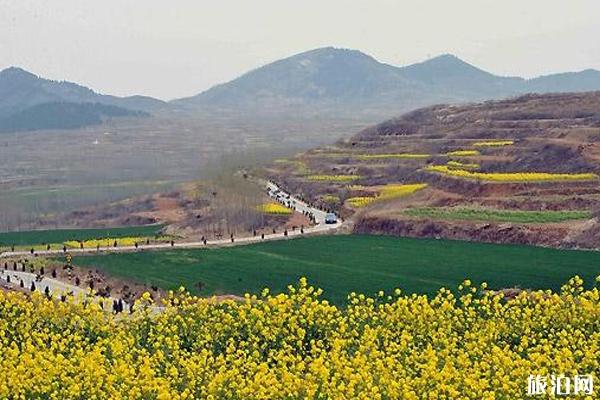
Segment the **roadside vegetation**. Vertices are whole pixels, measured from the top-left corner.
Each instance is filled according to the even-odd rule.
[[[142,226],[111,228],[77,229],[67,229],[9,232],[0,233],[0,248],[9,247],[13,245],[18,246],[28,246],[52,244],[61,244],[70,241],[90,241],[88,240],[107,238],[116,239],[128,237],[155,237],[163,227],[162,225],[149,225]]]
[[[404,211],[404,214],[414,217],[425,218],[448,220],[470,220],[519,223],[551,223],[582,219],[588,219],[592,217],[592,212],[583,210],[545,211],[499,210],[501,209],[480,208],[458,207],[422,207],[418,208],[410,208]]]
[[[170,241],[175,238],[171,236],[162,236],[150,237],[138,236],[136,237],[105,238],[97,239],[92,239],[81,241],[73,240],[64,242],[64,245],[68,248],[82,248],[113,247],[126,247],[135,246],[136,244],[153,243],[165,243]]]

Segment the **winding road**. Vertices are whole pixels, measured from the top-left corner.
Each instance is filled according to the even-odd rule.
[[[283,232],[261,236],[252,236],[235,238],[233,242],[229,239],[211,240],[205,243],[202,241],[141,245],[137,247],[133,246],[74,249],[69,249],[68,253],[72,254],[101,253],[115,253],[151,250],[188,249],[211,247],[218,247],[242,245],[267,241],[283,240],[310,234],[325,233],[335,230],[342,225],[341,220],[329,225],[325,222],[327,213],[308,204],[292,196],[273,183],[268,181],[266,188],[268,195],[275,200],[287,205],[301,213],[309,214],[314,217],[315,225],[302,230],[298,229],[287,231],[287,235]],[[5,270],[0,265],[0,280],[7,282],[13,287],[21,286],[19,282],[23,281],[23,288],[28,289],[34,284],[37,291],[43,292],[47,289],[53,295],[68,293],[76,297],[81,296],[87,299],[91,297],[101,298],[91,293],[89,289],[80,287],[70,283],[48,277],[40,277],[33,273],[22,271],[22,263],[17,263],[18,267],[16,271],[11,266]],[[0,252],[0,259],[28,257],[33,255],[28,251]],[[34,252],[34,255],[47,256],[67,254],[62,250],[44,250]],[[116,299],[109,297],[104,299],[109,305]],[[124,311],[129,311],[129,305],[123,301]]]
[[[76,249],[68,249],[67,252],[73,255],[82,254],[127,252],[149,250],[190,249],[209,247],[219,247],[241,245],[277,240],[283,240],[310,234],[325,233],[333,231],[341,226],[342,222],[338,219],[336,223],[328,224],[325,221],[327,212],[314,207],[282,190],[279,186],[269,181],[266,185],[267,192],[271,198],[286,204],[288,203],[297,211],[301,213],[306,213],[314,215],[315,225],[303,229],[303,233],[299,228],[295,230],[287,230],[287,237],[284,232],[280,232],[272,234],[265,234],[263,239],[260,235],[254,236],[248,236],[237,238],[232,242],[230,238],[213,240],[201,241],[194,241],[169,243],[147,244],[139,244],[138,247],[132,246],[90,248]],[[9,251],[0,253],[0,259],[19,257],[28,257],[32,256],[30,251]],[[33,255],[44,256],[48,256],[66,254],[65,251],[58,249],[45,250],[35,251]]]

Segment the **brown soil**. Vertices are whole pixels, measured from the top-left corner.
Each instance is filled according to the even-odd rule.
[[[153,208],[151,211],[147,211],[136,213],[135,215],[145,218],[153,219],[162,223],[168,224],[173,223],[180,222],[186,217],[187,213],[183,207],[179,205],[177,199],[172,197],[165,197],[161,194],[153,195]]]
[[[294,212],[285,224],[285,227],[289,229],[295,227],[299,228],[300,227],[305,226],[303,227],[307,227],[310,225],[310,221],[307,217],[300,213],[296,212]]]
[[[569,232],[568,228],[559,226],[545,227],[528,225],[528,226],[512,224],[453,222],[424,220],[397,219],[368,217],[363,217],[354,224],[354,233],[386,234],[409,237],[439,238],[459,240],[470,240],[479,242],[536,245],[559,247],[563,245],[563,241]]]
[[[534,172],[571,173],[592,172],[600,175],[600,92],[569,94],[528,95],[513,99],[458,106],[439,105],[418,110],[366,129],[353,137],[323,148],[311,150],[292,159],[300,162],[314,174],[355,174],[361,176],[351,184],[363,186],[360,190],[352,189],[347,183],[331,182],[310,182],[287,166],[273,165],[267,169],[270,178],[317,205],[325,194],[341,198],[333,207],[343,218],[356,220],[355,232],[365,233],[383,233],[412,236],[441,237],[480,241],[594,248],[600,248],[600,227],[597,221],[537,225],[523,224],[477,224],[470,222],[416,221],[404,216],[402,211],[408,207],[475,206],[514,210],[584,210],[600,213],[600,184],[598,180],[586,181],[534,182],[520,183],[488,182],[445,176],[424,170],[427,165],[444,165],[451,159],[465,163],[479,163],[481,172]],[[352,209],[345,201],[351,197],[368,195],[380,185],[399,183],[428,183],[426,189],[408,197],[392,201],[376,202],[363,209]],[[474,141],[496,140],[514,140],[514,145],[495,147],[476,147],[481,154],[473,157],[448,157],[443,154],[456,150],[474,149]],[[411,159],[360,159],[359,154],[411,153],[432,154],[429,158]]]

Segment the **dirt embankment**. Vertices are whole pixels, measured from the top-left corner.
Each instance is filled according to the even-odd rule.
[[[420,238],[439,238],[494,243],[535,245],[557,247],[571,247],[578,246],[583,247],[584,243],[569,243],[565,241],[569,232],[569,227],[553,226],[528,226],[505,223],[479,223],[453,222],[422,220],[405,220],[366,216],[359,219],[354,226],[353,233],[364,234],[381,234]],[[592,240],[588,245],[594,244]]]

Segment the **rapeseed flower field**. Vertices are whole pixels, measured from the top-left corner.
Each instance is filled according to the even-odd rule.
[[[423,183],[419,183],[417,184],[389,184],[380,188],[376,196],[364,196],[354,197],[347,199],[347,203],[354,208],[364,207],[376,201],[385,200],[401,197],[411,194],[426,187],[428,185]]]
[[[496,173],[488,173],[455,169],[445,165],[433,165],[425,168],[425,170],[455,177],[466,178],[489,181],[509,182],[548,181],[570,181],[593,180],[598,178],[598,175],[594,173],[552,173],[540,172]]]
[[[140,244],[144,243],[148,240],[152,240],[154,242],[166,242],[172,238],[167,236],[151,237],[143,237],[127,237],[111,238],[91,239],[80,241],[76,240],[72,240],[64,242],[64,245],[69,248],[95,248],[99,246],[102,247],[110,247],[117,243],[117,245],[122,247],[133,246],[137,243]]]
[[[473,146],[478,147],[499,147],[504,146],[511,145],[515,144],[513,140],[494,140],[490,141],[482,141],[473,143]]]
[[[586,290],[581,279],[574,276],[558,293],[549,291],[522,292],[512,299],[466,280],[454,291],[441,289],[435,297],[405,295],[398,289],[388,294],[380,292],[373,298],[350,292],[346,307],[339,308],[320,298],[321,292],[302,280],[283,294],[272,295],[265,289],[261,296],[247,295],[242,301],[203,299],[188,295],[184,290],[170,292],[160,312],[150,310],[151,298],[146,292],[132,315],[116,316],[103,310],[98,304],[50,299],[36,292],[29,297],[21,293],[0,293],[0,398],[13,399],[343,399],[526,399],[528,377],[533,374],[591,374],[597,382],[600,365],[600,293],[597,286]]]
[[[261,212],[266,214],[283,215],[287,215],[292,214],[293,211],[291,209],[284,206],[278,203],[272,202],[268,203],[266,203],[258,206],[257,209]]]
[[[457,150],[449,152],[448,152],[444,155],[449,156],[476,156],[480,155],[480,152],[476,150]]]
[[[350,182],[362,178],[358,175],[310,175],[306,178],[311,181],[337,182]]]
[[[453,168],[462,169],[479,169],[480,165],[476,163],[465,163],[453,160],[449,160],[446,165]]]
[[[380,154],[365,154],[357,155],[357,158],[361,160],[367,160],[388,159],[418,159],[427,158],[431,157],[431,154],[419,153],[384,153]]]

